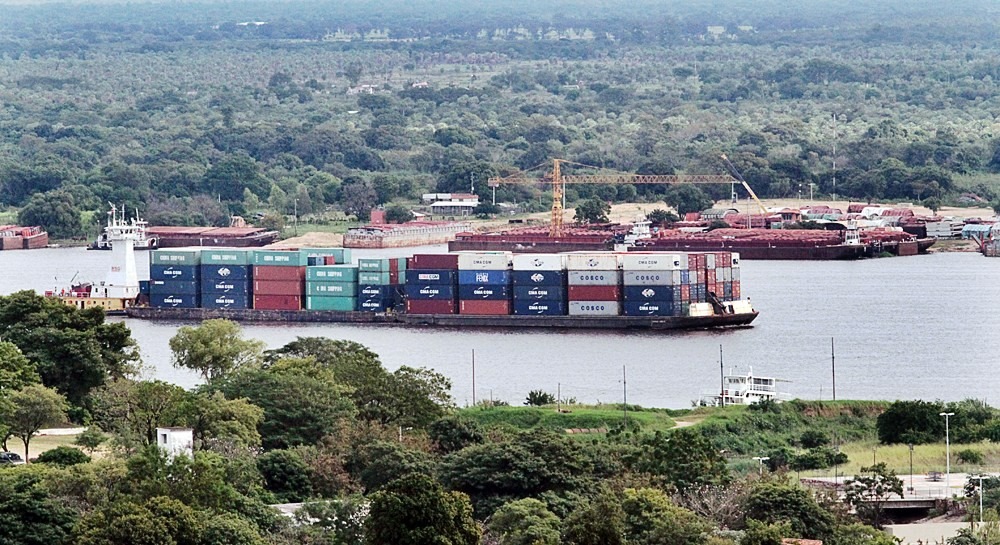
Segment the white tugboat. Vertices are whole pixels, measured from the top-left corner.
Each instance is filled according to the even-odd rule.
[[[703,401],[709,405],[749,405],[765,401],[781,402],[790,400],[791,396],[786,393],[778,392],[777,383],[787,381],[771,377],[762,377],[753,375],[752,367],[743,372],[735,368],[731,370],[729,374],[723,376],[723,388],[721,393],[708,394],[703,397]]]
[[[122,217],[118,218],[115,208],[112,206],[112,210],[108,212],[108,220],[107,225],[95,241],[87,247],[91,250],[111,250],[113,246],[113,241],[112,230],[119,224],[125,222],[125,211],[123,206],[122,211]],[[133,243],[134,249],[140,250],[155,249],[158,243],[157,238],[148,236],[148,222],[140,217],[136,209],[136,216],[130,220],[130,224],[136,228],[136,237]]]
[[[58,292],[49,292],[45,295],[56,296],[65,302],[80,309],[98,307],[109,313],[123,313],[125,309],[133,305],[140,292],[134,253],[135,244],[140,236],[140,227],[135,220],[127,221],[123,210],[120,216],[116,207],[112,206],[109,222],[105,230],[111,245],[111,261],[106,279],[98,284],[86,282],[72,285],[69,289]]]

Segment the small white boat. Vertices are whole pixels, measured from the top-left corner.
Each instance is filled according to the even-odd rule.
[[[780,402],[790,400],[792,395],[778,391],[777,383],[787,381],[771,377],[760,377],[753,374],[752,367],[748,367],[745,373],[734,367],[729,373],[723,376],[721,392],[703,395],[702,400],[705,405],[749,405],[765,401],[771,401]]]
[[[95,250],[111,250],[115,237],[112,235],[119,230],[122,224],[126,222],[123,208],[121,217],[117,216],[116,209],[112,206],[112,210],[108,212],[108,220],[107,225],[97,239],[88,246],[88,249]],[[137,209],[134,219],[128,220],[135,233],[135,238],[133,242],[134,249],[139,250],[156,249],[158,241],[156,237],[147,236],[148,222],[139,217]]]

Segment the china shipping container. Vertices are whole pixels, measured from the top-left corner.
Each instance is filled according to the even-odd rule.
[[[201,248],[196,249],[158,249],[150,252],[150,265],[185,266],[196,266],[201,264]]]
[[[265,310],[302,310],[303,297],[300,295],[289,295],[259,294],[255,293],[253,296],[253,308]]]
[[[310,295],[306,297],[306,310],[323,310],[349,312],[357,310],[357,297],[335,297]]]
[[[358,284],[349,282],[306,282],[306,296],[351,297],[357,297]]]
[[[254,266],[251,271],[253,280],[274,281],[301,281],[305,279],[306,267],[281,266]]]
[[[305,279],[308,281],[328,281],[351,282],[357,282],[359,274],[359,269],[351,265],[335,265],[331,266],[319,266],[307,267],[305,270]]]
[[[215,266],[230,266],[245,267],[251,265],[252,254],[253,250],[241,249],[215,248],[207,248],[202,250],[201,255],[201,264],[204,266],[210,265]]]
[[[297,251],[289,250],[255,250],[252,255],[252,264],[255,268],[262,266],[301,267],[305,267],[307,264],[306,256]]]

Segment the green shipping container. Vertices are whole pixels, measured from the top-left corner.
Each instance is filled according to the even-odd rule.
[[[322,296],[357,297],[358,284],[354,282],[311,282],[307,281],[306,286],[306,294],[310,296]]]
[[[201,252],[201,263],[211,265],[233,265],[242,266],[251,264],[252,254],[253,250],[241,249],[231,249],[222,248],[218,249],[206,249]]]
[[[306,301],[306,310],[321,310],[340,311],[347,312],[356,310],[357,302],[357,297],[339,297],[317,296],[307,296]]]
[[[296,251],[270,250],[255,250],[252,254],[252,264],[259,266],[285,266],[302,267],[306,265],[306,258]]]
[[[390,285],[390,272],[358,272],[358,283],[362,285]]]
[[[358,270],[364,272],[390,272],[390,259],[386,258],[380,259],[358,259]]]
[[[352,263],[352,259],[351,250],[346,248],[304,248],[299,250],[302,257],[302,263],[306,266],[308,257],[318,257],[333,256],[338,264],[348,264]]]
[[[306,268],[306,281],[337,282],[357,282],[358,278],[358,268],[352,265],[328,265],[324,266],[314,266]]]
[[[192,266],[201,264],[201,249],[158,249],[150,252],[150,265],[175,265]]]

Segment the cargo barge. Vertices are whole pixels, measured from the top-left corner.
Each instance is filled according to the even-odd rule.
[[[470,230],[470,224],[466,222],[447,222],[413,221],[401,224],[371,224],[359,227],[351,228],[343,235],[343,245],[347,248],[379,249],[441,244],[453,241],[458,233]]]
[[[27,227],[23,227],[15,225],[0,225],[0,250],[38,249],[47,247],[49,240],[48,233],[38,226]]]

